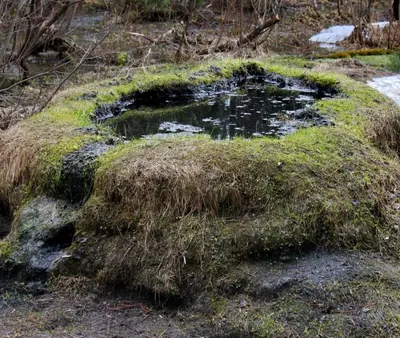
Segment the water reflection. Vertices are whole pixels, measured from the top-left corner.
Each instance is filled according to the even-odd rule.
[[[210,100],[194,103],[188,106],[154,110],[146,108],[127,112],[117,118],[111,119],[107,123],[115,128],[117,133],[129,139],[145,137],[152,135],[163,137],[173,134],[190,134],[207,133],[214,139],[229,139],[239,136],[246,138],[273,135],[282,135],[292,132],[298,127],[319,124],[327,124],[326,120],[310,108],[315,99],[315,94],[311,91],[306,92],[283,89],[273,86],[256,84],[243,87],[230,94],[216,97]]]

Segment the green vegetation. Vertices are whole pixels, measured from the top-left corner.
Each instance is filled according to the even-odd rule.
[[[128,61],[129,61],[128,54],[125,52],[121,52],[123,53],[119,53],[117,57],[117,63],[119,66],[123,66],[127,65]]]
[[[386,55],[391,54],[395,51],[391,49],[386,49],[377,48],[373,49],[368,49],[354,50],[340,51],[329,54],[325,56],[320,56],[320,58],[330,58],[334,59],[347,58],[359,56],[367,56]]]
[[[0,264],[10,256],[12,252],[12,246],[9,242],[5,241],[0,241]]]
[[[218,297],[216,298],[211,298],[210,301],[210,307],[216,316],[220,318],[224,317],[224,316],[227,311],[227,307],[229,302],[226,298],[222,298]]]
[[[365,64],[373,67],[379,70],[388,71],[386,70],[393,71],[394,71],[391,67],[390,65],[392,57],[396,54],[389,54],[387,55],[382,55],[362,56],[355,56],[354,58],[360,61]]]
[[[397,50],[379,49],[367,49],[365,50],[359,50],[341,51],[326,55],[317,57],[325,61],[330,60],[348,58],[352,58],[360,61],[377,69],[395,72],[398,72],[400,68],[397,64],[397,56],[399,52]]]
[[[397,51],[397,52],[391,55],[389,59],[388,68],[390,70],[394,72],[400,72],[400,51]]]

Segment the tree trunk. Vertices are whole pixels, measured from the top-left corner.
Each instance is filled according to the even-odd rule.
[[[395,20],[398,21],[400,17],[400,1],[398,0],[394,0],[392,4],[393,15]]]

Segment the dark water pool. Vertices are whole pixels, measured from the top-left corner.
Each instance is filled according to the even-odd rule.
[[[248,84],[236,89],[229,94],[225,93],[209,99],[187,105],[154,109],[145,107],[127,112],[106,122],[116,130],[116,133],[129,139],[155,137],[166,137],[176,135],[189,135],[207,133],[214,139],[230,139],[238,136],[246,138],[268,136],[281,136],[292,132],[299,128],[312,126],[329,124],[328,120],[310,106],[319,98],[316,92],[308,88],[284,89],[271,85],[260,84]]]

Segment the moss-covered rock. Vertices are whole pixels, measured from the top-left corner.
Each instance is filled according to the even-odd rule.
[[[13,270],[13,274],[18,274],[25,278],[48,278],[50,273],[63,258],[63,250],[71,245],[75,232],[75,226],[77,218],[77,210],[64,201],[54,199],[45,197],[39,197],[26,204],[21,210],[17,218],[14,222],[14,232],[10,239],[13,238],[9,244],[4,244],[9,249],[3,249],[8,254],[3,254],[3,261],[6,260],[9,267]]]

